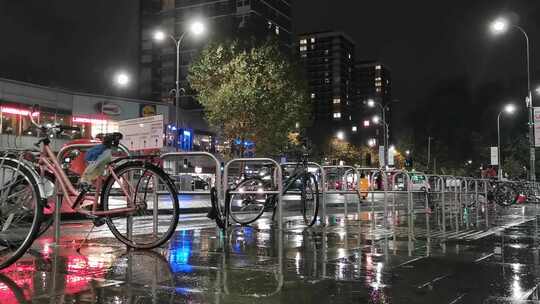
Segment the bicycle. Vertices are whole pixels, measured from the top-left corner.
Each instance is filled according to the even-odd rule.
[[[36,123],[30,114],[31,121],[45,136],[34,145],[40,149],[37,165],[25,159],[22,152],[19,157],[0,156],[0,269],[7,267],[21,257],[32,244],[35,238],[47,228],[42,225],[43,209],[50,208],[43,185],[48,176],[53,176],[56,190],[74,211],[93,220],[93,225],[83,242],[95,227],[106,224],[114,236],[128,247],[140,249],[149,249],[157,247],[169,240],[177,226],[179,218],[179,205],[177,193],[170,178],[162,169],[151,162],[151,157],[132,156],[122,157],[108,161],[90,185],[79,184],[78,188],[70,181],[50,147],[49,136],[71,130],[79,129],[70,126],[52,125],[43,126]],[[111,133],[103,137],[104,152],[118,149],[122,135],[118,133]]]
[[[269,189],[273,188],[271,180],[272,173],[270,169],[270,172],[261,172],[258,177],[249,177],[239,182],[233,190],[229,189],[225,194],[225,202],[224,211],[218,202],[216,191],[211,192],[212,204],[212,210],[208,216],[215,220],[219,227],[225,228],[225,219],[228,215],[236,222],[242,225],[248,225],[259,219],[266,210],[272,210],[272,219],[274,219],[278,201],[278,195],[274,194],[270,195],[264,193],[265,189]],[[314,174],[308,171],[308,162],[305,154],[296,164],[296,166],[290,176],[285,180],[282,195],[291,194],[293,189],[299,191],[300,197],[301,211],[304,222],[307,226],[312,226],[316,222],[319,206],[319,194],[318,181]],[[244,193],[232,193],[230,192],[246,192]]]

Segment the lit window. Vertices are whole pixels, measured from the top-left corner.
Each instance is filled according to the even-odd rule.
[[[302,53],[301,56],[301,58],[307,58],[307,54],[306,53]]]
[[[374,68],[377,70],[381,70],[381,67],[382,66],[378,65]]]
[[[352,132],[357,132],[357,126],[352,126]]]
[[[316,41],[316,39],[315,38],[311,38],[311,43],[315,43]]]
[[[300,46],[299,50],[300,48],[300,51],[306,51],[307,50],[307,46]]]
[[[333,100],[333,104],[340,104],[341,102],[340,98],[334,98]]]
[[[370,121],[368,120],[364,120],[363,124],[365,128],[366,127],[369,127],[370,125]]]
[[[268,27],[269,29],[272,28],[272,22],[270,21],[268,21]]]
[[[311,93],[311,97],[313,100],[316,96],[316,94],[315,93]]]
[[[349,121],[352,121],[352,116],[349,116]]]
[[[325,78],[325,83],[328,84],[330,83],[330,79],[329,78]]]
[[[377,77],[376,76],[375,81],[380,81],[383,79],[381,77]]]
[[[352,57],[350,53],[348,53],[348,59],[351,59]]]
[[[333,118],[336,119],[340,119],[341,117],[341,113],[340,112],[337,112],[333,113]]]
[[[381,92],[381,89],[380,88],[376,88],[376,92]]]
[[[276,35],[279,35],[280,31],[280,29],[278,25],[277,27],[276,25],[275,30]]]
[[[328,55],[329,54],[329,50],[325,50],[324,53],[326,55]]]
[[[382,82],[378,81],[376,81],[375,84],[376,87],[381,87],[382,86]]]
[[[300,42],[300,44],[307,44],[307,39],[301,39]]]

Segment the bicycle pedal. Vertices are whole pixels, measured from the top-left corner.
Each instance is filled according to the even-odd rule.
[[[107,223],[106,222],[105,218],[100,217],[98,218],[94,218],[93,221],[94,226],[98,227],[102,226]]]

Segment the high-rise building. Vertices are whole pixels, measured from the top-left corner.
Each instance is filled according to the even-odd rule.
[[[206,24],[207,29],[205,37],[191,37],[187,34],[182,42],[180,56],[180,87],[185,88],[189,87],[186,78],[190,64],[205,44],[214,40],[237,39],[265,39],[270,35],[277,38],[286,49],[292,46],[291,0],[142,0],[141,10],[140,73],[139,85],[140,87],[139,96],[163,101],[172,100],[170,92],[175,86],[176,68],[176,49],[174,43],[168,39],[161,42],[153,41],[153,32],[159,29],[175,37],[180,37],[186,30],[191,20],[200,19]],[[196,109],[201,107],[191,95],[187,89],[181,99],[181,109]]]
[[[389,126],[388,135],[390,135],[392,129],[391,104],[392,99],[391,84],[391,72],[388,66],[378,61],[360,61],[355,64],[354,80],[356,87],[355,99],[361,104],[371,99],[378,103],[382,104],[386,110],[385,115],[386,121]],[[384,131],[383,127],[377,127],[371,124],[371,127],[362,130],[361,135],[364,141],[368,141],[372,138],[377,140],[378,145],[383,145]],[[364,115],[368,118],[376,115],[381,116],[381,110],[379,106],[369,110],[364,105]]]
[[[389,68],[381,62],[375,61],[361,61],[356,63],[355,68],[356,98],[363,100],[374,99],[387,105],[391,100],[391,72]]]
[[[353,74],[355,60],[354,55],[354,42],[345,34],[341,32],[327,31],[301,34],[298,38],[298,49],[300,60],[305,70],[309,88],[309,93],[313,107],[313,125],[310,132],[313,142],[324,150],[328,149],[330,141],[334,138],[352,139],[360,127],[360,121],[355,109]]]

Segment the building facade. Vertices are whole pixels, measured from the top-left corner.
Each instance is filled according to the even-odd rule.
[[[391,87],[392,87],[391,71],[389,67],[383,63],[378,61],[360,61],[355,64],[355,77],[356,90],[355,97],[358,101],[357,104],[363,104],[369,100],[373,100],[383,105],[386,110],[386,121],[389,125],[388,135],[390,136],[391,126],[390,122],[392,121],[391,117],[392,95]],[[375,143],[375,146],[383,145],[383,137],[384,127],[375,125],[370,121],[370,126],[362,130],[361,135],[365,142],[371,144]],[[364,112],[368,121],[372,117],[376,115],[380,117],[382,116],[380,107],[369,109],[364,106]]]
[[[327,32],[306,33],[298,36],[298,49],[300,60],[304,68],[308,83],[313,109],[313,126],[310,131],[311,137],[315,144],[321,147],[327,147],[333,139],[338,138],[349,141],[355,141],[360,126],[361,117],[354,96],[356,90],[354,81],[355,44],[345,33],[329,31]]]
[[[356,95],[358,99],[363,100],[373,99],[383,103],[384,104],[389,104],[392,98],[391,89],[391,72],[388,66],[378,61],[363,61],[355,63],[355,69]]]
[[[0,146],[7,148],[31,148],[36,141],[37,131],[30,122],[30,115],[34,109],[34,119],[41,124],[59,124],[80,127],[80,132],[72,131],[66,134],[62,134],[52,139],[53,147],[57,148],[68,140],[86,138],[94,138],[98,133],[118,132],[118,121],[141,117],[148,115],[163,115],[165,123],[169,118],[169,107],[160,103],[150,101],[80,93],[5,79],[0,79]]]
[[[182,43],[180,54],[180,86],[186,90],[181,98],[181,108],[186,110],[195,109],[200,109],[200,104],[193,98],[192,94],[188,88],[187,77],[189,65],[198,54],[203,46],[210,42],[228,39],[252,39],[252,37],[263,39],[270,36],[279,40],[285,49],[290,48],[292,43],[291,5],[289,0],[142,0],[141,11],[140,71],[140,96],[154,100],[168,101],[172,102],[171,89],[175,88],[176,68],[176,48],[171,40],[157,42],[153,40],[153,33],[159,29],[175,37],[180,37],[185,31],[192,20],[201,20],[207,28],[204,37],[191,37],[187,34]]]

